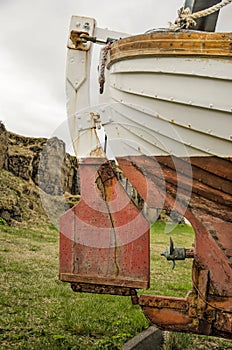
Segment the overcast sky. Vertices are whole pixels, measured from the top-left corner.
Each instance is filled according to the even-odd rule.
[[[0,120],[3,121],[8,130],[27,136],[44,137],[50,137],[59,126],[66,120],[65,99],[65,80],[66,46],[70,19],[72,15],[83,15],[96,18],[98,27],[134,34],[142,33],[151,28],[167,27],[168,21],[175,21],[178,8],[183,4],[184,0],[119,0],[113,1],[103,0],[0,0]],[[232,31],[231,19],[232,15],[232,5],[228,5],[221,13],[217,28],[218,31]]]

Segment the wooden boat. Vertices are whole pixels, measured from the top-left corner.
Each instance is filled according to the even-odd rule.
[[[82,196],[81,202],[61,218],[60,279],[72,283],[72,290],[125,295],[132,295],[133,303],[138,303],[149,320],[163,329],[190,332],[231,338],[232,334],[232,123],[232,33],[220,33],[191,30],[154,30],[141,35],[129,36],[119,33],[107,33],[97,28],[93,19],[74,17],[71,21],[67,76],[67,107],[74,148],[79,159]],[[183,248],[181,252],[171,244],[165,255],[169,261],[193,257],[192,279],[194,289],[184,298],[144,295],[136,297],[136,288],[149,288],[149,223],[126,193],[108,159],[113,154],[121,170],[150,208],[162,208],[179,212],[189,220],[195,231],[194,252]],[[89,85],[91,41],[106,41],[107,35],[119,39],[114,41],[110,40],[103,49],[100,64],[100,79],[102,96],[100,105],[91,108],[89,97]],[[98,129],[103,127],[106,136],[102,142]],[[215,28],[215,14],[213,20],[206,25]]]

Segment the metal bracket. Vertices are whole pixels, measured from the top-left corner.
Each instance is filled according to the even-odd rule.
[[[172,261],[172,269],[176,268],[175,267],[175,261],[178,260],[184,260],[187,258],[194,258],[194,250],[192,249],[187,249],[183,247],[174,247],[174,243],[171,237],[170,238],[170,246],[166,248],[165,252],[161,253],[161,256],[165,256],[168,261]]]
[[[70,33],[70,39],[73,45],[71,46],[73,47],[67,46],[70,48],[78,50],[86,51],[90,48],[88,46],[88,49],[86,44],[87,42],[84,38],[90,35],[86,32],[73,30]]]
[[[90,49],[91,43],[90,41],[85,40],[85,38],[89,36],[91,37],[93,35],[95,26],[95,20],[92,18],[85,17],[73,17],[71,23],[70,32],[70,36],[69,38],[67,47],[70,49],[83,51],[87,51]],[[74,18],[78,19],[74,23]]]
[[[70,39],[77,50],[82,50],[86,51],[86,45],[84,45],[88,42],[97,43],[95,44],[105,45],[109,43],[114,43],[112,42],[119,40],[113,38],[107,37],[105,40],[97,38],[96,36],[90,36],[88,32],[80,31],[76,30],[72,30],[70,34]]]

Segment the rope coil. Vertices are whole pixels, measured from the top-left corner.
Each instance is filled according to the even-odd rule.
[[[182,7],[178,10],[178,17],[175,22],[176,23],[169,22],[169,29],[172,30],[177,31],[181,29],[187,29],[192,26],[196,26],[196,19],[210,15],[218,11],[225,6],[231,3],[232,3],[232,0],[223,0],[223,1],[215,5],[203,10],[193,13],[191,12],[190,8],[186,8]]]
[[[100,94],[102,94],[104,90],[105,76],[105,70],[108,54],[109,51],[111,47],[111,42],[108,43],[108,44],[101,49],[101,54],[99,66],[99,76],[98,80],[100,87]]]

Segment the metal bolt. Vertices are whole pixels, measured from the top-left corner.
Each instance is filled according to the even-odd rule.
[[[84,29],[88,31],[90,28],[90,23],[88,22],[87,21],[84,25]]]

